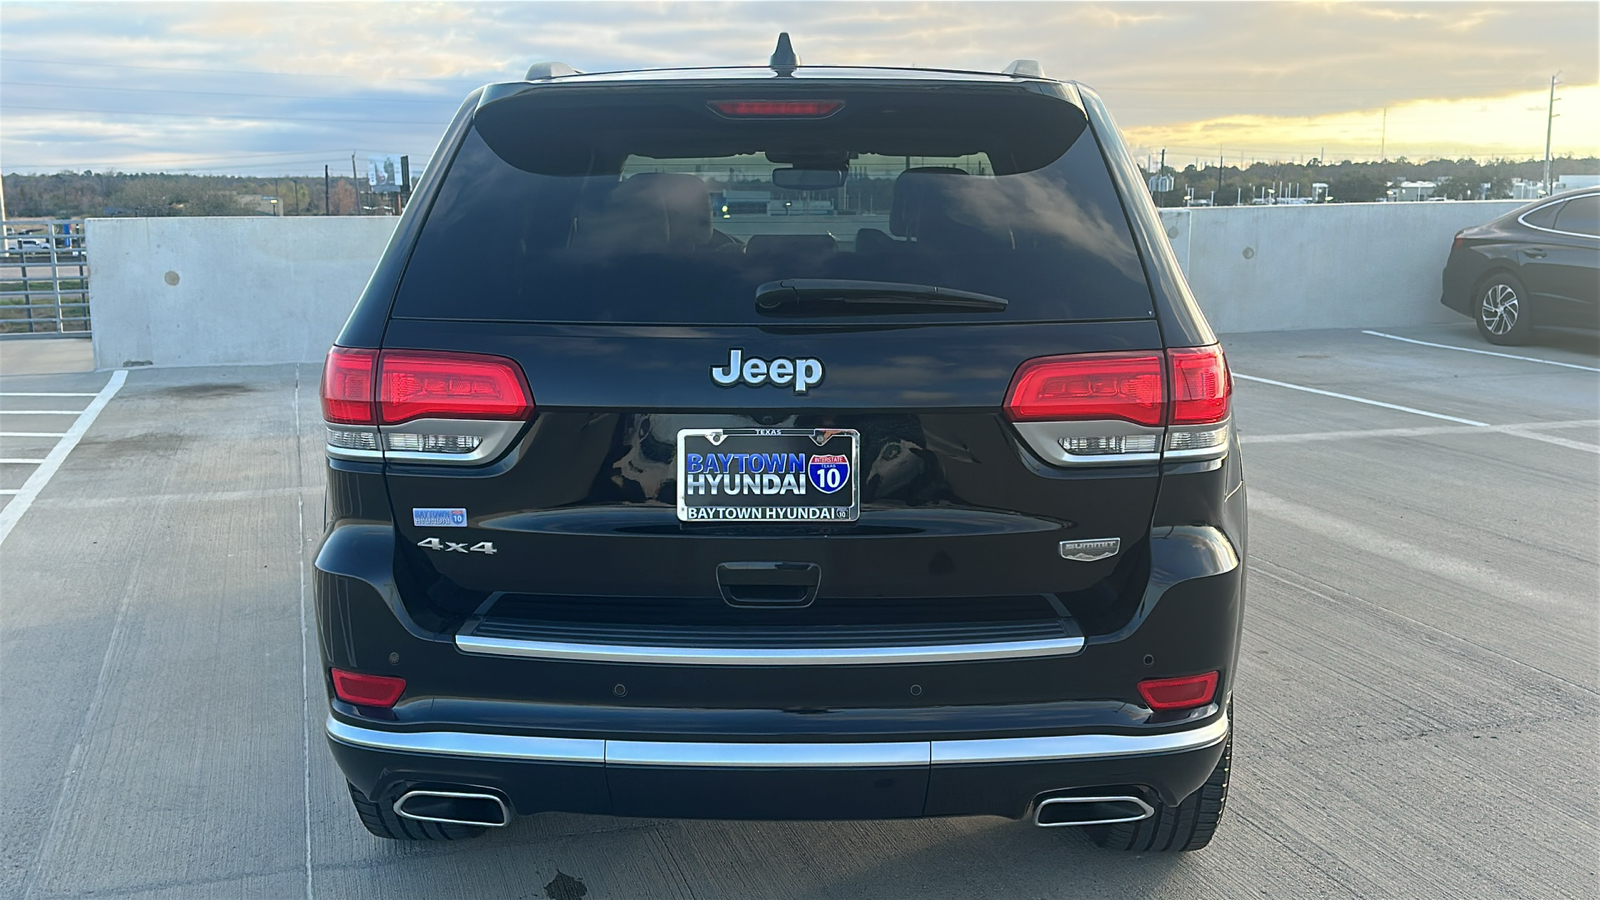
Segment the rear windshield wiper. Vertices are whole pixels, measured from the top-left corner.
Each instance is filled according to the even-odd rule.
[[[759,312],[765,315],[788,316],[864,315],[967,310],[993,312],[1004,311],[1008,305],[1007,299],[984,294],[931,285],[863,280],[794,278],[764,283],[757,289],[755,300]]]

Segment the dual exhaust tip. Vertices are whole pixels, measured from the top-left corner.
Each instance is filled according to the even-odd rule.
[[[1107,825],[1141,821],[1154,815],[1154,808],[1142,798],[1129,795],[1075,796],[1047,798],[1036,804],[1034,814],[1034,824],[1040,827],[1055,827]]]
[[[394,812],[401,817],[417,821],[485,827],[503,827],[511,823],[512,813],[506,802],[496,794],[469,791],[413,790],[402,795],[393,805]]]
[[[512,813],[505,800],[495,794],[471,791],[411,790],[395,801],[393,808],[398,816],[418,821],[484,827],[503,827],[511,823]],[[1074,796],[1046,798],[1035,805],[1034,824],[1040,827],[1060,827],[1119,824],[1140,821],[1154,815],[1154,808],[1140,797],[1130,795]]]

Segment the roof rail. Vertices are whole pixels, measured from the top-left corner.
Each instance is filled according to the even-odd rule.
[[[529,68],[525,77],[526,81],[546,80],[554,78],[585,74],[565,63],[559,62],[540,62],[534,64]]]
[[[1001,73],[1023,78],[1045,78],[1041,64],[1037,60],[1029,59],[1015,59]]]

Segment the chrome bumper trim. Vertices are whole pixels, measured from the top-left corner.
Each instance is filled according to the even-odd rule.
[[[326,723],[326,731],[330,738],[348,745],[381,750],[526,761],[603,763],[605,758],[605,740],[577,739],[446,731],[400,732],[364,728],[339,721],[330,715]]]
[[[1085,639],[1077,636],[1039,640],[968,644],[827,648],[719,648],[646,646],[534,641],[481,637],[459,633],[454,640],[458,649],[463,653],[569,661],[677,665],[764,666],[912,664],[998,660],[1073,655],[1083,650]]]
[[[1081,760],[1153,755],[1202,750],[1225,741],[1231,728],[1227,714],[1196,728],[1151,735],[1088,734],[1014,738],[904,742],[712,743],[553,738],[466,732],[397,732],[353,726],[328,716],[327,735],[340,743],[371,749],[518,761],[597,763],[628,766],[801,768],[926,766]]]

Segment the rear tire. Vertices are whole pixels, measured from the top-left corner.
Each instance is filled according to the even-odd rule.
[[[1483,281],[1475,292],[1472,310],[1479,332],[1488,342],[1498,345],[1518,345],[1527,341],[1534,327],[1525,287],[1513,274],[1501,272]]]
[[[365,828],[375,836],[392,840],[427,841],[456,841],[478,837],[486,831],[485,827],[419,821],[399,816],[393,809],[392,798],[386,801],[375,801],[369,798],[353,785],[347,783],[352,802]]]
[[[1201,850],[1209,844],[1217,828],[1226,804],[1231,764],[1231,736],[1213,772],[1204,785],[1175,807],[1157,803],[1154,815],[1142,821],[1089,828],[1091,838],[1101,847],[1111,850],[1139,852],[1180,852]]]

